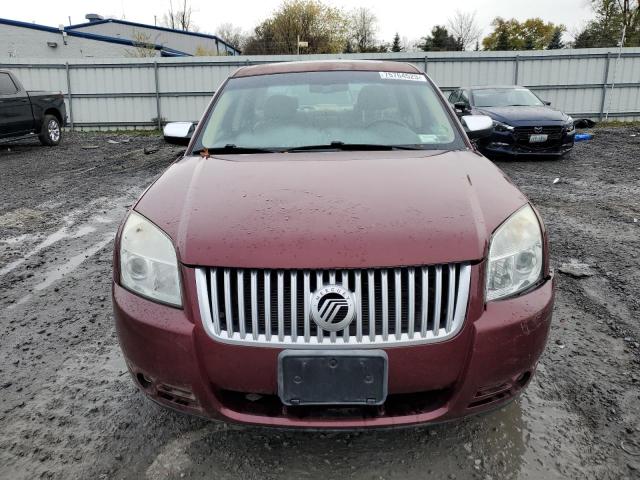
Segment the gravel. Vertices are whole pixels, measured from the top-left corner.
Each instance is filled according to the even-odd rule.
[[[145,399],[129,378],[115,336],[109,296],[113,236],[126,209],[181,151],[152,136],[69,133],[59,148],[46,148],[30,142],[0,146],[0,441],[0,477],[16,479],[140,479],[206,478],[227,479],[317,478],[402,479],[635,479],[640,478],[640,327],[638,323],[640,305],[640,137],[636,128],[595,129],[595,139],[578,144],[571,156],[559,161],[501,161],[499,165],[537,206],[545,219],[552,246],[552,266],[586,264],[590,275],[559,274],[551,337],[532,384],[519,400],[494,413],[442,425],[397,430],[343,433],[293,432],[230,426],[184,416],[161,408]]]

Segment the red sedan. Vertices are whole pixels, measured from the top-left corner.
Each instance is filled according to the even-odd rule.
[[[130,372],[142,391],[159,403],[189,413],[232,422],[287,427],[318,428],[384,427],[450,420],[497,407],[513,399],[529,382],[547,340],[554,298],[546,232],[540,217],[524,195],[469,140],[491,134],[492,120],[485,116],[466,116],[460,122],[430,78],[412,65],[392,62],[332,61],[250,66],[236,71],[216,92],[185,153],[142,196],[132,208],[117,235],[114,258],[113,301],[118,335]]]

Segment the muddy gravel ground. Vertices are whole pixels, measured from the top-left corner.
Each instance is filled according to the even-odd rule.
[[[167,411],[146,400],[129,378],[116,340],[109,296],[113,234],[127,208],[180,152],[155,137],[97,134],[69,134],[59,148],[44,148],[28,141],[0,149],[0,477],[15,479],[157,479],[190,478],[241,479],[301,478],[414,479],[640,479],[640,128],[597,129],[594,141],[577,145],[571,156],[560,161],[499,162],[501,167],[539,207],[549,229],[558,288],[554,320],[548,345],[532,384],[519,400],[493,413],[449,424],[391,431],[346,433],[290,432],[225,426]]]

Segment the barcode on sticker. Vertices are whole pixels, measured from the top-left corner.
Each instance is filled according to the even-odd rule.
[[[424,75],[398,72],[379,72],[381,79],[396,80],[415,81],[426,82],[426,78]]]

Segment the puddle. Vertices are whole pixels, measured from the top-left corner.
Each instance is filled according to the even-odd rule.
[[[38,253],[45,248],[50,246],[68,236],[68,227],[64,226],[48,236],[31,250],[20,258],[8,264],[0,269],[0,276],[3,276],[12,271],[34,255]]]
[[[92,217],[90,221],[80,225],[73,229],[74,224],[72,217],[79,215],[83,211],[76,211],[64,217],[65,226],[47,236],[31,250],[19,258],[9,263],[0,269],[0,276],[6,275],[22,264],[27,260],[44,249],[66,238],[76,239],[88,235],[97,231],[96,225],[105,225],[114,222],[111,218],[99,215]],[[15,245],[38,237],[34,235],[25,234],[2,240],[0,242],[10,245]]]
[[[113,240],[113,237],[110,235],[96,244],[76,255],[72,257],[63,264],[53,270],[46,273],[43,280],[38,284],[33,287],[33,292],[37,292],[43,290],[73,271],[79,267],[83,262],[97,253]],[[16,305],[23,304],[33,296],[32,292],[16,302]]]

